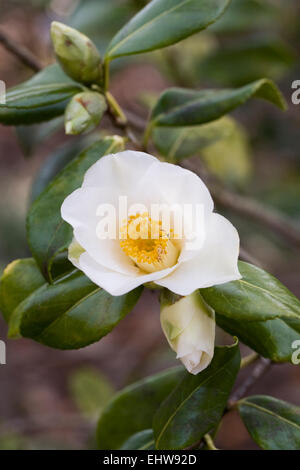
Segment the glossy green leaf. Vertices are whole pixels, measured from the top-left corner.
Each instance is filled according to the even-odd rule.
[[[153,0],[126,24],[112,40],[109,45],[105,56],[110,59],[126,55],[136,54],[162,48],[175,43],[205,28],[216,21],[223,14],[230,0]]]
[[[66,106],[71,97],[82,90],[82,86],[70,80],[56,64],[45,69],[26,82],[8,91],[6,95],[6,105],[0,105],[0,123],[10,125],[25,125],[37,123],[55,118],[63,113]]]
[[[219,326],[229,333],[236,336],[244,343],[263,356],[278,362],[291,361],[293,350],[291,346],[295,340],[300,340],[300,302],[294,295],[275,278],[263,270],[247,263],[239,262],[239,269],[243,277],[243,279],[201,290],[201,293],[205,299],[216,311],[216,320]]]
[[[129,386],[122,390],[113,397],[110,403],[101,415],[98,425],[97,434],[97,440],[99,449],[109,450],[119,449],[133,434],[151,428],[154,414],[161,403],[175,387],[182,376],[183,372],[183,367],[177,367],[146,378]]]
[[[295,54],[288,44],[284,43],[281,39],[273,36],[267,37],[256,37],[256,35],[252,38],[248,38],[244,40],[235,41],[231,44],[223,46],[213,52],[204,59],[199,61],[196,65],[198,80],[208,80],[215,84],[219,84],[223,86],[240,86],[263,77],[267,77],[274,80],[279,80],[290,70],[295,61]]]
[[[241,321],[258,321],[274,319],[276,318],[293,320],[299,324],[299,332],[300,330],[300,301],[279,281],[274,277],[262,269],[248,263],[240,261],[239,268],[242,278],[238,280],[208,288],[201,289],[201,293],[205,300],[216,312],[227,317]]]
[[[38,146],[44,143],[56,133],[63,129],[64,123],[64,117],[60,116],[50,121],[38,124],[19,126],[15,128],[17,138],[20,146],[25,157],[30,157],[34,152]]]
[[[169,127],[155,127],[153,131],[153,140],[156,147],[163,156],[170,162],[176,162],[193,155],[199,154],[204,148],[228,137],[232,134],[234,126],[233,120],[228,117],[224,117],[213,122],[197,126]]]
[[[68,20],[68,25],[87,35],[96,45],[103,54],[111,38],[121,29],[125,22],[129,21],[134,15],[139,8],[137,4],[136,0],[130,0],[125,2],[122,0],[98,0],[80,0],[77,7]]]
[[[262,449],[269,450],[300,450],[300,407],[278,399],[268,396],[259,395],[255,396],[247,397],[239,402],[238,407],[240,415],[252,438]]]
[[[148,429],[148,430],[141,431],[137,433],[132,436],[121,446],[120,450],[153,450],[155,449],[154,442],[154,434],[152,429]]]
[[[294,351],[291,346],[295,340],[300,341],[300,334],[299,321],[285,318],[281,319],[277,318],[265,321],[244,321],[241,319],[237,320],[220,314],[216,314],[216,320],[218,325],[228,333],[236,336],[245,344],[263,356],[270,359],[275,362],[290,362]]]
[[[37,289],[44,284],[45,281],[41,273],[37,268],[36,263],[31,257],[26,259],[15,260],[6,267],[0,281],[0,309],[6,321],[8,322],[13,311],[24,299]]]
[[[49,155],[38,171],[34,179],[31,189],[31,202],[33,202],[46,188],[51,182],[58,173],[83,150],[85,141],[80,139],[79,140],[75,138],[75,141],[69,142],[60,147],[57,148],[54,152]]]
[[[16,306],[11,315],[9,325],[9,337],[21,336],[30,338],[49,346],[60,349],[75,349],[83,347],[97,341],[110,332],[123,317],[130,312],[142,292],[142,288],[138,288],[123,296],[113,297],[90,281],[81,271],[75,271],[57,280],[52,284],[45,283],[32,292],[20,303]],[[18,278],[18,289],[24,290]],[[35,266],[36,273],[39,267]]]
[[[51,264],[54,258],[58,253],[67,248],[71,241],[72,237],[72,228],[61,219],[60,210],[63,201],[69,194],[81,185],[84,175],[88,168],[98,160],[101,156],[119,151],[123,149],[123,139],[117,136],[111,136],[103,139],[95,143],[83,152],[61,171],[55,179],[50,184],[39,196],[32,205],[27,218],[27,234],[28,240],[32,253],[36,260],[46,279],[51,278]]]
[[[282,109],[285,109],[285,102],[280,92],[276,86],[271,80],[265,79],[261,79],[237,89],[211,90],[205,90],[197,91],[179,88],[172,88],[168,89],[162,94],[152,112],[151,121],[151,126],[190,126],[202,124],[212,121],[219,118],[245,103],[249,98],[260,98],[270,102]]]
[[[240,366],[240,354],[237,342],[234,346],[216,347],[213,359],[209,367],[197,375],[192,375],[186,372],[182,380],[161,405],[154,417],[153,426],[156,443],[156,449],[162,450],[179,449],[184,449],[198,442],[203,436],[217,425],[221,418]]]

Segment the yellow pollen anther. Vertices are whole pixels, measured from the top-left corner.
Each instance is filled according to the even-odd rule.
[[[127,223],[122,226],[120,230],[120,245],[125,254],[129,256],[135,263],[139,267],[146,272],[153,272],[173,266],[177,261],[179,250],[170,239],[174,236],[172,228],[168,234],[163,231],[161,221],[153,221],[148,213],[134,215],[129,217]]]

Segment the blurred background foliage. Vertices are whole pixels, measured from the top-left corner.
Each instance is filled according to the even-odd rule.
[[[299,146],[300,108],[291,103],[291,83],[300,77],[300,6],[298,0],[233,0],[222,19],[203,33],[194,36],[174,46],[155,52],[115,60],[112,65],[112,90],[124,108],[145,118],[162,89],[174,85],[184,87],[236,87],[262,77],[276,80],[288,101],[289,109],[284,113],[255,100],[213,124],[223,128],[218,141],[211,140],[206,126],[188,128],[173,156],[177,160],[189,154],[198,157],[209,170],[228,187],[278,209],[300,223],[300,150]],[[101,342],[79,351],[63,352],[51,350],[29,341],[8,342],[7,366],[0,366],[0,449],[47,448],[94,448],[93,433],[95,420],[114,391],[136,379],[175,363],[160,331],[158,315],[153,314],[154,309],[158,310],[154,296],[149,291],[138,304],[127,321]],[[0,126],[0,184],[1,188],[0,211],[0,272],[10,260],[28,255],[25,233],[25,215],[30,203],[61,168],[65,166],[81,149],[111,126],[110,120],[105,120],[99,129],[87,137],[72,138],[64,136],[62,118],[36,126],[21,126],[15,129]],[[0,5],[0,30],[19,43],[29,48],[45,66],[54,61],[50,44],[49,27],[52,20],[62,21],[86,33],[103,52],[111,37],[148,1],[142,0],[3,0]],[[296,294],[300,296],[299,273],[299,259],[292,249],[270,232],[229,212],[227,215],[239,229],[244,246]],[[298,404],[299,377],[290,365],[284,365],[264,379],[258,390]],[[33,73],[0,45],[0,78],[10,87],[30,77]],[[232,420],[230,442],[221,429],[218,445],[224,449],[234,441],[239,449],[255,447],[233,412],[224,421]],[[176,138],[162,128],[155,130],[154,138],[160,151],[164,155],[166,140]],[[0,319],[0,338],[6,338],[6,327]],[[224,336],[219,332],[219,341],[225,341]]]

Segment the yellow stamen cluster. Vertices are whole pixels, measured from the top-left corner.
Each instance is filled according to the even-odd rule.
[[[131,215],[126,222],[121,228],[120,233],[120,245],[123,250],[139,267],[147,272],[151,272],[168,267],[176,263],[178,255],[178,251],[169,239],[173,237],[173,231],[171,228],[168,234],[162,228],[162,222],[152,220],[148,213]]]

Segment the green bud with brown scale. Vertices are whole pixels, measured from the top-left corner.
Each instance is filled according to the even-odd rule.
[[[107,108],[105,97],[100,93],[89,91],[85,91],[74,96],[69,103],[65,112],[65,132],[69,135],[75,135],[89,132],[95,128],[100,122]]]
[[[99,84],[102,80],[102,65],[100,55],[95,45],[87,36],[72,28],[57,21],[51,23],[51,37],[57,59],[66,74],[76,81],[86,84],[90,84],[94,83]]]

